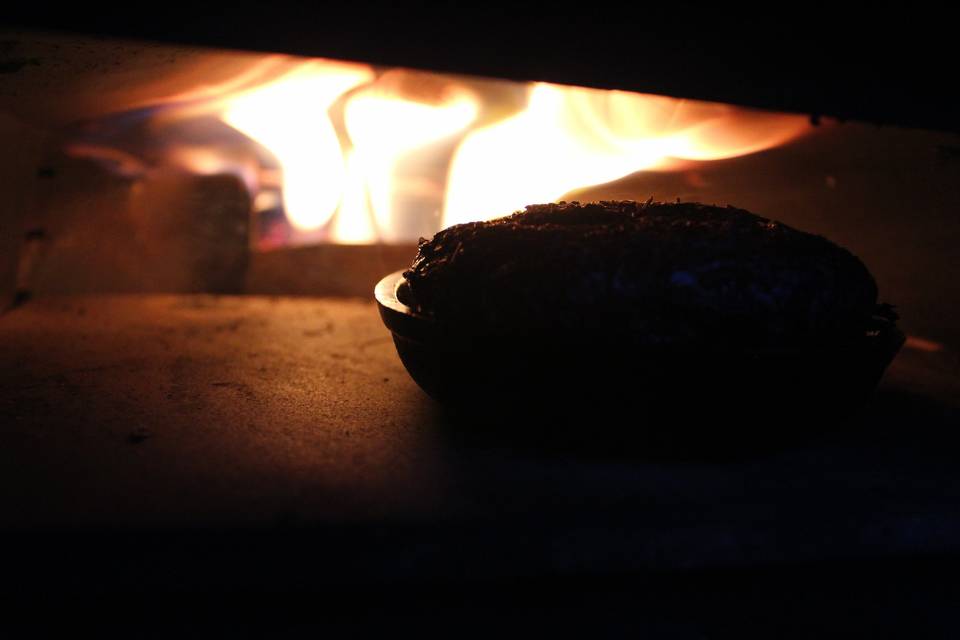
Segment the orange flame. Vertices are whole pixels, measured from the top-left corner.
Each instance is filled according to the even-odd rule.
[[[452,164],[445,202],[444,226],[507,214],[528,204],[553,201],[574,190],[619,179],[637,171],[675,167],[678,160],[713,160],[739,156],[776,146],[800,134],[810,124],[801,116],[747,112],[724,105],[696,102],[618,91],[607,91],[539,83],[532,87],[528,107],[517,115],[471,133],[459,147]]]
[[[311,61],[267,85],[229,97],[222,112],[223,121],[261,144],[277,158],[283,174],[282,187],[284,209],[291,224],[301,230],[316,230],[332,220],[331,240],[342,243],[364,243],[397,240],[392,205],[396,164],[404,155],[464,129],[475,119],[480,103],[464,88],[449,88],[436,103],[417,102],[391,93],[373,82],[374,72],[367,66],[325,61]],[[350,96],[342,107],[345,130],[351,148],[344,150],[328,111],[339,98],[359,85],[370,85]]]
[[[576,190],[607,183],[642,170],[674,170],[695,162],[735,157],[779,146],[811,129],[803,116],[752,111],[724,105],[634,93],[548,84],[473,80],[401,69],[379,70],[362,64],[271,55],[254,62],[243,73],[217,85],[199,86],[179,95],[159,97],[152,123],[158,128],[213,115],[272,154],[280,172],[264,168],[254,151],[231,155],[213,144],[179,144],[165,153],[166,163],[197,173],[232,172],[243,177],[258,204],[274,207],[279,199],[296,238],[325,239],[343,243],[403,242],[453,224],[505,215],[528,204],[555,201]],[[132,174],[146,170],[137,156],[99,144],[73,144],[74,153],[109,162]]]

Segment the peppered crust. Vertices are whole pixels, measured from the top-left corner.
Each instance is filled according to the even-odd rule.
[[[889,307],[878,307],[876,282],[859,258],[828,240],[736,208],[690,203],[606,201],[584,204],[576,202],[527,206],[525,211],[494,220],[455,225],[420,243],[413,266],[404,274],[408,287],[405,302],[443,327],[465,335],[531,337],[576,331],[597,332],[630,345],[673,348],[774,349],[844,341],[865,335],[878,311],[890,317]]]

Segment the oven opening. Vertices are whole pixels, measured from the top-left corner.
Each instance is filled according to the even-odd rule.
[[[872,566],[857,578],[860,587],[897,562],[958,558],[955,466],[948,443],[960,412],[960,310],[956,250],[960,243],[960,139],[954,131],[763,108],[618,87],[604,71],[593,87],[536,78],[486,77],[438,63],[438,69],[145,41],[14,30],[0,33],[0,503],[0,532],[28,551],[10,569],[27,591],[81,594],[91,580],[104,593],[177,589],[181,577],[201,592],[322,589],[343,601],[370,588],[382,602],[396,594],[383,585],[418,585],[405,598],[520,580],[614,581],[625,594],[624,576],[722,575],[794,567]],[[818,378],[843,386],[843,375],[814,352],[797,369],[777,351],[777,373],[792,381],[761,423],[774,433],[800,414],[818,437],[781,442],[773,449],[682,459],[629,446],[580,447],[604,429],[675,429],[706,383],[746,371],[715,355],[618,352],[616,370],[697,368],[696,387],[674,397],[678,410],[647,415],[632,387],[565,414],[577,386],[530,400],[579,432],[576,445],[555,442],[554,421],[520,437],[533,419],[529,410],[490,416],[486,382],[508,366],[497,360],[467,389],[473,408],[452,410],[424,394],[469,370],[458,354],[484,351],[461,338],[456,352],[422,309],[404,303],[403,276],[423,243],[453,225],[489,221],[537,204],[619,202],[729,205],[827,239],[862,259],[904,338],[866,368],[877,378],[854,415],[802,414]],[[569,367],[570,342],[549,347],[548,366]],[[713,601],[709,587],[696,595],[679,585],[668,598]],[[725,420],[701,406],[697,418],[723,432]],[[840,586],[827,585],[824,598],[845,598]],[[143,555],[134,567],[113,550]],[[578,373],[600,378],[593,359]],[[743,579],[741,596],[763,600]],[[687,284],[695,277],[685,270],[671,280]],[[819,582],[808,572],[796,584]]]
[[[955,134],[849,122],[643,93],[439,73],[326,59],[35,34],[30,38],[8,39],[9,59],[23,61],[0,99],[14,152],[10,154],[5,296],[108,292],[189,292],[367,296],[381,275],[408,266],[417,241],[453,224],[497,218],[532,204],[561,201],[634,200],[677,201],[736,206],[831,239],[863,258],[886,298],[906,310],[903,321],[915,345],[950,341],[957,301],[940,295],[951,260],[957,165]]]

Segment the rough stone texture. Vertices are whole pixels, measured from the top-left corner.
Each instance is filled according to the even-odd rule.
[[[413,513],[432,506],[444,484],[436,479],[438,458],[417,415],[431,410],[396,360],[390,338],[368,303],[159,296],[41,299],[2,318],[2,400],[0,405],[2,476],[0,521],[6,527],[45,524],[176,524],[263,523],[290,517],[374,519],[390,512]]]
[[[207,92],[229,81],[265,58],[263,54],[232,51],[215,51],[199,47],[165,45],[139,41],[100,38],[67,34],[48,34],[3,28],[0,32],[0,107],[35,125],[52,127],[153,104],[176,97]],[[263,66],[255,79],[266,80],[290,69],[291,62],[276,60],[273,64]]]
[[[860,423],[846,426],[828,441],[738,462],[697,464],[516,448],[511,443],[464,438],[405,374],[372,303],[366,301],[202,296],[88,296],[37,299],[0,317],[0,533],[23,550],[10,575],[39,581],[39,565],[63,573],[65,582],[114,573],[136,584],[184,579],[183,572],[205,573],[206,585],[260,580],[361,581],[385,577],[550,575],[742,565],[960,551],[960,516],[954,506],[960,480],[948,442],[960,411],[956,352],[924,343],[908,343]]]
[[[115,175],[88,161],[71,160],[46,168],[52,173],[47,177],[30,176],[29,184],[36,189],[36,206],[24,222],[36,231],[27,244],[29,258],[21,261],[19,277],[21,287],[35,296],[89,293],[177,292],[182,293],[242,293],[249,255],[250,198],[240,179],[228,174],[204,176],[172,171],[157,171],[136,180]]]
[[[315,246],[291,247],[279,250],[251,252],[244,293],[258,295],[291,295],[367,297],[384,275],[407,267],[416,252],[414,244],[386,245],[352,245],[324,244]]]
[[[3,150],[0,154],[0,211],[0,313],[6,310],[14,300],[17,284],[18,266],[25,229],[25,220],[33,195],[34,178],[43,140],[43,133],[0,111],[0,142]]]

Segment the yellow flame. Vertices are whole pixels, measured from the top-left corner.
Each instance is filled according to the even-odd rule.
[[[306,230],[319,228],[327,222],[339,206],[346,175],[345,161],[335,129],[328,113],[329,108],[345,92],[372,79],[373,71],[367,66],[317,60],[306,63],[276,81],[231,97],[221,117],[225,122],[259,143],[272,152],[281,166],[283,202],[287,217],[295,227]]]
[[[347,98],[343,111],[345,130],[352,148],[344,150],[327,110],[348,91],[374,80],[373,71],[367,66],[312,60],[273,82],[230,97],[221,117],[225,122],[260,143],[274,155],[281,166],[283,202],[288,220],[300,230],[314,230],[332,221],[330,240],[343,243],[364,243],[397,239],[392,203],[396,188],[394,177],[397,162],[408,153],[465,129],[476,117],[480,103],[466,90],[449,90],[438,105],[398,98],[374,84]]]
[[[344,195],[341,206],[334,220],[330,235],[331,239],[341,244],[362,244],[374,242],[379,238],[370,209],[365,183],[362,158],[355,152],[348,152],[346,160],[346,172],[343,185]]]
[[[598,90],[539,83],[532,87],[527,108],[518,114],[467,135],[453,158],[445,199],[444,226],[508,214],[528,204],[554,201],[570,191],[616,180],[637,171],[675,166],[677,160],[707,160],[734,157],[776,146],[798,135],[809,123],[801,116],[746,112],[725,105],[687,101],[627,92]]]
[[[348,188],[360,188],[364,194],[351,194],[349,207],[344,207],[338,214],[337,219],[347,217],[373,219],[379,231],[374,238],[366,237],[362,239],[354,235],[348,239],[340,236],[339,223],[332,234],[335,241],[360,242],[378,238],[385,241],[402,240],[397,234],[400,228],[394,218],[393,199],[399,187],[394,177],[398,162],[407,154],[465,129],[477,116],[479,104],[475,97],[464,91],[450,92],[440,104],[429,104],[389,96],[379,90],[355,95],[347,102],[344,113],[346,130],[354,147],[351,159],[353,168],[359,175],[350,177],[347,182]]]
[[[275,55],[266,56],[234,79],[163,99],[156,124],[213,115],[269,150],[280,166],[279,177],[262,167],[253,153],[232,156],[213,145],[183,145],[168,152],[168,162],[198,173],[232,172],[242,176],[255,196],[265,188],[279,189],[287,219],[300,234],[293,237],[360,243],[407,241],[445,226],[508,214],[529,204],[554,201],[573,191],[617,180],[638,171],[676,169],[692,162],[730,158],[781,145],[807,131],[811,125],[801,116],[753,111],[720,104],[544,83],[484,82],[400,69],[375,72],[369,65]],[[131,173],[145,170],[137,158],[97,146],[75,145],[77,153],[110,161]]]

